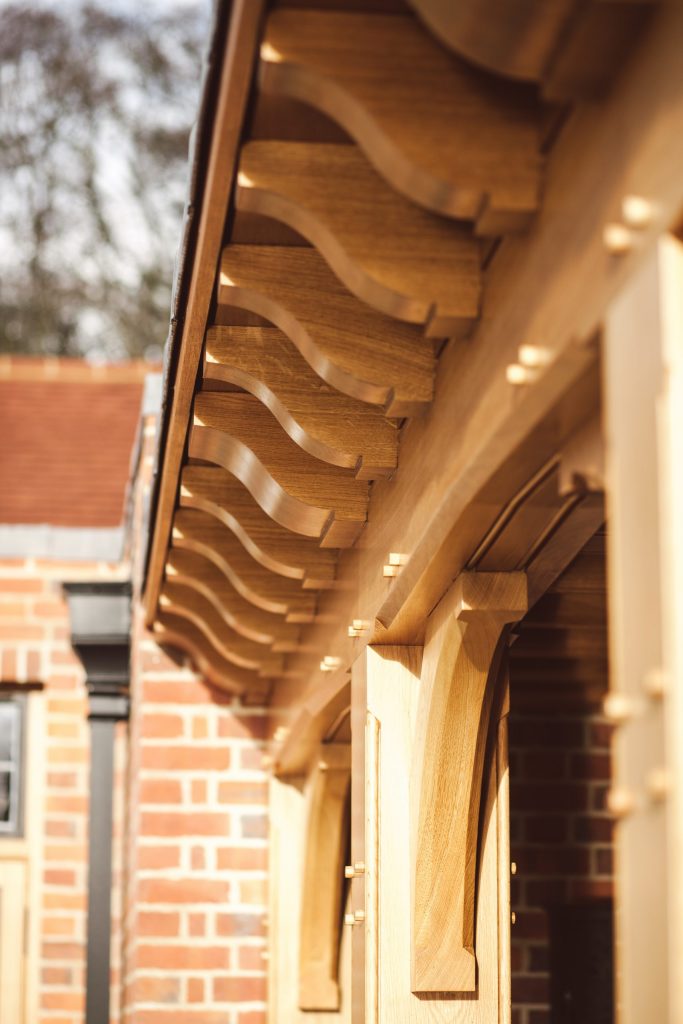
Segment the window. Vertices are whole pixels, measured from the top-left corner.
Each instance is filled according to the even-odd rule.
[[[0,837],[22,835],[22,785],[23,735],[25,702],[22,696],[6,698],[0,697]]]

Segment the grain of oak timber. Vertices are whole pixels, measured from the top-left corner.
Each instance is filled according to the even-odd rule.
[[[231,531],[253,558],[271,572],[299,581],[305,589],[325,589],[333,585],[336,569],[336,554],[333,550],[320,548],[316,541],[301,537],[275,523],[257,504],[243,485],[231,474],[219,467],[190,465],[184,467],[181,478],[180,508],[193,508],[210,514]]]
[[[266,612],[243,599],[234,587],[211,561],[203,555],[191,550],[169,549],[166,567],[166,578],[194,589],[212,604],[227,626],[254,643],[261,644],[279,651],[295,650],[300,641],[300,626],[286,622],[281,616]]]
[[[340,547],[352,544],[365,521],[368,495],[368,483],[356,480],[353,471],[333,467],[309,455],[291,440],[268,410],[252,395],[240,393],[201,393],[195,399],[191,447],[192,455],[222,466],[241,480],[264,511],[283,526],[303,535],[321,537],[325,546]]]
[[[154,620],[171,526],[171,522],[190,414],[193,391],[199,365],[230,193],[232,187],[243,120],[246,107],[264,5],[263,0],[234,0],[230,17],[227,52],[222,70],[195,255],[193,264],[177,370],[172,386],[173,392],[151,548],[145,598],[146,625],[150,626]]]
[[[203,512],[187,509],[179,509],[174,517],[173,532],[173,547],[194,551],[210,559],[245,600],[270,613],[288,617],[289,621],[299,622],[310,621],[317,605],[315,592],[303,590],[297,582],[270,572],[253,559],[229,530],[211,516]]]
[[[233,244],[223,251],[218,289],[218,306],[237,306],[260,316],[279,327],[292,341],[315,372],[331,386],[349,396],[384,407],[389,416],[407,416],[423,410],[432,399],[435,361],[432,345],[415,326],[398,322],[368,307],[347,290],[316,251],[306,247]]]
[[[388,475],[397,465],[398,430],[377,408],[350,398],[334,390],[316,375],[284,333],[275,328],[245,327],[212,328],[207,335],[204,362],[204,382],[234,384],[250,392],[266,406],[295,443],[311,455],[332,465],[354,470],[358,479],[373,479],[379,475]]]
[[[407,198],[446,216],[475,220],[485,205],[501,217],[508,216],[510,227],[523,226],[538,205],[541,165],[539,153],[541,110],[533,89],[500,81],[446,52],[414,18],[330,11],[286,10],[271,13],[261,48],[260,83],[262,90],[304,101],[329,115],[347,130],[382,177]]]
[[[479,314],[482,248],[467,228],[419,208],[386,185],[355,146],[259,141],[246,144],[242,149],[236,191],[236,208],[274,218],[287,224],[313,243],[345,286],[362,301],[388,315],[407,322],[423,325],[430,336],[439,337],[467,333]]]

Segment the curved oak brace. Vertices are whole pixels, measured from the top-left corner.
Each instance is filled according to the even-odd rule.
[[[447,0],[407,0],[429,29],[449,47],[473,63],[496,73],[517,79],[531,81],[539,80],[559,36],[576,4],[576,0],[462,0],[458,4]]]
[[[218,305],[240,307],[268,319],[287,335],[318,376],[346,395],[384,408],[389,416],[407,416],[423,410],[432,399],[435,362],[432,346],[413,325],[402,324],[366,306],[347,290],[316,251],[307,247],[232,245],[223,251],[218,288]]]
[[[316,595],[299,587],[296,582],[269,572],[251,558],[242,546],[229,531],[210,515],[200,511],[180,508],[176,511],[172,532],[172,548],[193,551],[209,559],[245,600],[267,612],[285,617],[290,622],[312,622],[316,606]]]
[[[421,685],[414,796],[416,829],[413,840],[412,989],[416,992],[472,992],[476,986],[475,937],[474,933],[479,819],[485,753],[493,692],[489,677],[506,625],[523,617],[527,607],[526,576],[522,573],[463,573],[448,597],[449,607],[441,612],[440,624],[426,644]]]
[[[204,381],[234,384],[251,393],[266,406],[295,443],[309,454],[332,465],[354,470],[356,478],[369,480],[392,472],[397,466],[398,433],[395,426],[376,409],[333,390],[313,371],[284,333],[275,328],[251,327],[210,328],[206,340],[203,371]]]
[[[160,598],[160,607],[166,611],[188,620],[198,629],[225,660],[241,668],[251,670],[263,677],[270,678],[282,674],[284,665],[282,656],[246,640],[226,625],[211,603],[195,591],[181,584],[164,581]]]
[[[293,534],[270,519],[236,478],[219,467],[192,465],[184,467],[181,477],[180,507],[204,511],[214,517],[232,532],[252,558],[270,571],[288,578],[301,581],[304,589],[327,589],[333,585],[336,572],[336,553],[329,549],[323,549],[314,541]]]
[[[242,149],[235,200],[238,209],[267,216],[291,226],[314,245],[346,287],[362,301],[392,317],[425,326],[430,336],[439,337],[467,334],[478,315],[481,287],[481,246],[465,227],[422,210],[387,186],[356,147],[292,142],[249,142]]]
[[[304,1010],[339,1010],[338,966],[341,931],[341,904],[344,885],[344,862],[348,839],[351,754],[350,745],[328,744],[319,747],[319,757],[312,770],[309,780],[305,867],[302,896],[299,962],[299,1009]]]
[[[458,0],[408,0],[430,30],[448,46],[473,63],[511,78],[540,82],[544,96],[556,100],[568,100],[593,96],[601,92],[623,64],[630,46],[644,29],[648,18],[657,5],[649,0],[616,0],[606,3],[601,0]]]
[[[366,520],[368,496],[368,483],[356,480],[352,472],[328,465],[302,451],[282,430],[277,422],[258,400],[246,393],[209,393],[197,394],[194,405],[194,417],[189,446],[189,456],[219,464],[239,479],[266,513],[286,528],[309,537],[321,537],[324,547],[347,547],[353,544]]]
[[[262,90],[309,103],[343,126],[383,178],[407,198],[441,214],[475,221],[485,209],[484,229],[511,230],[524,226],[537,208],[540,183],[540,106],[531,88],[501,82],[448,54],[412,17],[326,11],[282,10],[271,13],[261,49],[260,80]]]
[[[258,675],[239,668],[223,659],[195,626],[184,618],[166,611],[160,611],[153,625],[154,640],[159,644],[179,649],[191,658],[202,676],[214,686],[228,692],[242,695],[248,692],[252,694],[267,693],[267,684]]]
[[[209,559],[191,550],[170,549],[167,557],[166,576],[169,580],[194,589],[211,603],[226,625],[249,641],[283,652],[297,649],[300,642],[300,629],[297,625],[288,623],[280,616],[265,612],[244,600]]]

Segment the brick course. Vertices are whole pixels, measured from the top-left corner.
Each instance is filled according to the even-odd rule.
[[[143,624],[141,607],[137,607],[133,631],[129,767],[123,967],[123,1023],[135,1024],[264,1024],[266,1017],[265,915],[267,894],[267,789],[261,754],[266,722],[266,709],[241,706],[232,696],[206,686],[183,659],[159,648]],[[134,499],[139,523],[152,465],[153,426],[147,423],[144,432],[144,446]]]
[[[610,726],[596,710],[577,709],[574,713],[559,712],[515,712],[513,680],[509,736],[510,758],[510,811],[511,857],[517,868],[511,886],[512,908],[516,918],[511,931],[513,1024],[549,1024],[549,913],[551,906],[612,897],[612,821],[605,808],[604,795],[610,779]]]

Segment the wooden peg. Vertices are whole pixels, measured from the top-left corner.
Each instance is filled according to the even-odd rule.
[[[618,725],[623,724],[633,718],[637,712],[638,708],[637,702],[631,697],[626,694],[617,692],[612,692],[606,697],[603,705],[603,709],[605,716],[611,722]]]
[[[636,807],[636,799],[633,792],[625,788],[614,788],[609,791],[607,795],[607,807],[612,816],[616,819],[622,819],[632,814]]]
[[[388,561],[383,568],[383,575],[388,578],[397,576],[402,568],[408,561],[408,556],[401,553],[392,553],[389,554]]]
[[[633,235],[631,230],[623,224],[617,223],[611,223],[606,225],[603,231],[603,243],[607,251],[612,255],[623,255],[630,251],[633,246]]]
[[[654,207],[651,201],[642,196],[634,195],[627,195],[622,202],[622,217],[625,225],[632,229],[641,230],[646,228],[652,223],[654,212]]]
[[[668,691],[669,687],[669,677],[667,672],[661,668],[656,668],[649,671],[644,678],[643,685],[645,691],[652,699],[662,699]]]
[[[647,785],[648,793],[652,803],[662,803],[667,797],[671,788],[671,777],[669,771],[663,767],[658,767],[648,774]]]

